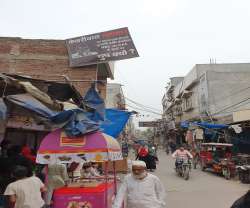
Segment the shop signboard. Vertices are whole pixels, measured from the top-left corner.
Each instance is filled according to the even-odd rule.
[[[157,127],[159,123],[158,121],[143,121],[139,122],[139,127]]]
[[[102,63],[112,61],[127,59],[137,57],[139,56],[128,29],[127,27],[122,28],[104,32],[78,37],[66,40],[66,44],[68,52],[70,64],[70,67],[77,67],[94,64]]]
[[[29,130],[42,131],[46,131],[49,129],[46,129],[44,125],[40,125],[36,124],[36,123],[33,118],[26,116],[16,115],[12,115],[8,118],[7,123],[7,128],[13,128]]]

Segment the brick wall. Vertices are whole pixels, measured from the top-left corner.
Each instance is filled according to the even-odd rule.
[[[81,94],[84,94],[91,84],[91,80],[96,80],[98,76],[97,65],[94,65],[76,68],[70,68],[66,46],[64,40],[48,40],[12,38],[8,38],[0,37],[0,72],[15,73],[23,75],[28,75],[37,78],[48,80],[63,81],[64,79],[61,75],[66,75],[70,79]],[[97,85],[102,95],[105,99],[106,89],[106,85]],[[106,81],[107,77],[100,77]]]

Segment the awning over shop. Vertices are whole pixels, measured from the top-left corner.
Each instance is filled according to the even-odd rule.
[[[198,123],[193,123],[196,125],[203,128],[214,129],[226,129],[230,126],[223,124],[216,124],[204,122],[196,122]]]
[[[31,95],[27,93],[24,94],[10,95],[5,98],[7,101],[8,102],[15,104],[22,107],[26,109],[34,112],[43,117],[48,118],[55,115],[58,112],[50,110],[48,107],[38,100]]]
[[[49,126],[50,129],[63,128],[63,129],[69,137],[73,137],[90,133],[100,130],[116,138],[120,134],[127,122],[131,114],[131,112],[114,109],[105,109],[105,103],[98,93],[95,88],[95,84],[93,84],[84,97],[69,83],[62,85],[58,83],[47,83],[43,80],[36,80],[25,77],[15,76],[15,77],[3,74],[0,74],[0,84],[3,84],[4,90],[4,101],[2,104],[0,111],[2,120],[8,119],[6,116],[6,112],[5,103],[8,110],[13,104],[26,110],[31,114],[28,115],[41,125]],[[52,91],[63,91],[67,89],[65,93],[58,93],[53,96],[46,90],[46,86],[51,88]],[[58,95],[57,99],[54,98]]]
[[[181,122],[181,127],[184,128],[189,128],[191,126],[196,126],[207,129],[226,129],[230,126],[223,124],[216,124],[205,122],[193,122],[183,121],[185,122]]]

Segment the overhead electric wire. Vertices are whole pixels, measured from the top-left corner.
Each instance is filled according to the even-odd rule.
[[[224,100],[233,96],[235,96],[244,92],[245,90],[250,89],[250,86],[243,88],[235,92],[223,97],[219,97],[219,100],[215,101],[215,97],[213,96],[212,96],[214,101],[213,101],[215,106],[219,106],[216,104],[223,102]]]
[[[125,97],[125,99],[133,103],[138,106],[152,110],[155,110],[160,112],[161,110],[151,107],[141,104],[131,99]]]
[[[137,107],[127,104],[126,105],[136,110],[142,111],[154,114],[159,115],[163,115],[161,113],[155,112],[150,110],[144,109]]]
[[[136,107],[128,105],[130,107],[135,110],[143,111],[149,113],[159,115],[163,116],[162,115],[162,114],[156,112],[150,111]]]
[[[136,108],[144,111],[145,112],[154,113],[155,114],[162,115],[162,113],[161,112],[157,112],[153,110],[145,108],[138,106],[131,106],[135,104],[127,103],[125,104],[128,105],[128,106]]]
[[[235,96],[235,94],[241,93],[248,89],[250,89],[250,86],[240,89],[239,90],[228,95],[223,97],[220,97],[221,101],[223,98],[223,100],[232,96]]]
[[[233,108],[233,109],[241,107],[250,103],[250,99],[249,101],[245,103],[243,102],[239,104],[234,107]],[[231,110],[229,111],[223,111],[224,115],[225,114],[236,112],[240,110]],[[239,109],[242,110],[250,110],[250,108],[242,108],[244,109]],[[241,106],[238,106],[239,105]]]
[[[150,109],[151,110],[155,110],[160,112],[162,110],[157,109],[153,107],[147,106],[133,100],[127,97],[125,97],[125,99],[141,107]]]
[[[137,105],[133,107],[146,111],[144,112],[148,112],[155,113],[161,115],[163,114],[161,112],[157,112],[153,110],[147,108],[134,104],[132,105]],[[132,104],[129,105],[128,103],[125,104],[131,107]]]
[[[247,98],[239,102],[225,108],[220,110],[213,114],[211,115],[216,115],[220,113],[225,111],[226,110],[238,105],[247,101],[250,100],[250,96],[249,98]]]

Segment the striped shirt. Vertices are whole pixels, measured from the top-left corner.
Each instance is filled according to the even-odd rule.
[[[181,149],[180,151],[179,149],[175,151],[172,155],[172,157],[176,158],[187,159],[189,158],[187,157],[192,158],[194,157],[192,155],[189,151],[185,150],[181,151]]]

